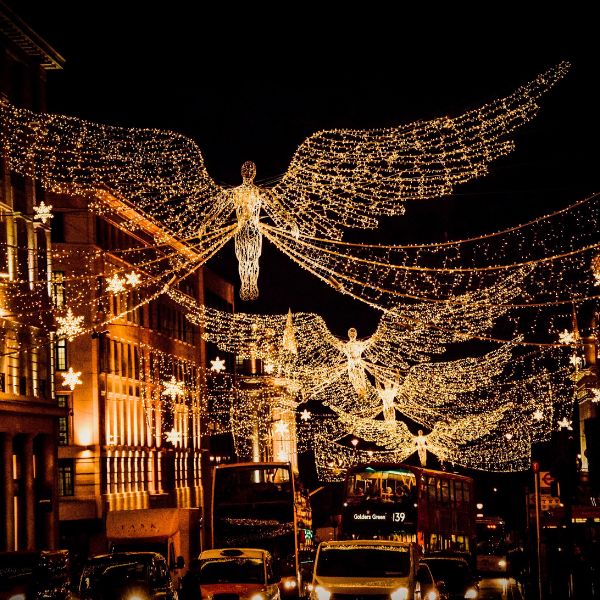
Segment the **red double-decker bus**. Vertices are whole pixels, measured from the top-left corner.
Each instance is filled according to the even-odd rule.
[[[345,480],[340,536],[344,539],[388,539],[417,542],[425,552],[447,551],[472,553],[474,549],[475,527],[475,508],[473,498],[473,479],[466,476],[402,464],[386,463],[367,463],[348,469]]]

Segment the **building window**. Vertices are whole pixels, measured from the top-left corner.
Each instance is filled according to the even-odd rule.
[[[61,338],[55,341],[55,367],[57,371],[67,371],[67,342],[66,338]]]
[[[53,271],[52,276],[52,297],[53,303],[55,308],[65,308],[65,271]]]
[[[64,394],[59,394],[55,397],[57,398],[58,407],[65,409],[65,415],[60,417],[59,416],[58,429],[58,444],[64,446],[69,444],[70,431],[69,430],[69,396]]]
[[[5,373],[0,373],[0,392],[5,392],[6,390],[6,377]]]
[[[64,219],[65,215],[64,212],[54,212],[53,215],[51,230],[51,241],[56,243],[60,243],[65,242],[65,226]]]
[[[58,461],[58,490],[59,496],[74,496],[74,459],[62,459]]]

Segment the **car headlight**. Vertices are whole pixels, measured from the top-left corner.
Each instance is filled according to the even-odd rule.
[[[506,561],[507,560],[502,559],[498,561],[498,566],[502,568],[505,568],[507,564]]]
[[[390,596],[391,600],[407,600],[408,596],[408,588],[404,587],[400,587],[391,593]]]
[[[283,581],[283,585],[284,589],[288,590],[295,589],[297,586],[297,582],[295,578],[288,578]]]
[[[254,593],[250,598],[250,600],[265,600],[265,596],[261,593]]]
[[[330,592],[323,587],[319,585],[318,585],[314,588],[313,592],[313,596],[318,600],[329,600],[331,596],[331,592]]]
[[[17,594],[16,594],[9,597],[8,600],[26,600],[25,594],[21,593]]]
[[[437,591],[435,590],[430,590],[425,596],[425,600],[439,600],[439,596]]]
[[[466,599],[476,599],[478,596],[478,592],[476,588],[472,587],[467,589],[464,595],[465,600]]]

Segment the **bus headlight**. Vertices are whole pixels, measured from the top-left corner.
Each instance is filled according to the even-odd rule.
[[[392,592],[390,596],[391,600],[407,600],[408,596],[408,588],[404,587],[401,587]]]
[[[472,587],[470,589],[469,587],[465,593],[464,598],[468,600],[471,599],[476,599],[478,596],[478,592],[476,588]]]
[[[26,600],[25,594],[21,593],[20,593],[10,596],[8,600]]]
[[[323,587],[319,585],[317,585],[314,589],[312,593],[314,598],[318,600],[329,600],[331,596],[331,592],[330,592]]]
[[[507,564],[506,560],[502,559],[498,561],[498,566],[501,568],[506,568]]]
[[[434,590],[430,590],[427,594],[426,593],[425,600],[439,600],[439,597],[438,592]]]
[[[265,600],[265,596],[261,593],[254,593],[250,598],[250,600]]]

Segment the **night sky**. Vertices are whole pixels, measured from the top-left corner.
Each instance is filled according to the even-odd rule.
[[[256,162],[258,183],[284,173],[294,151],[306,136],[319,129],[384,127],[445,115],[455,116],[511,92],[561,60],[572,61],[572,71],[542,99],[539,115],[516,134],[517,151],[493,164],[489,176],[458,188],[452,197],[409,203],[404,217],[383,220],[381,230],[352,233],[346,239],[377,242],[433,242],[496,231],[571,204],[600,189],[598,169],[600,55],[582,27],[588,19],[581,13],[573,23],[565,13],[550,16],[546,23],[525,20],[522,14],[491,15],[472,27],[458,16],[439,15],[437,28],[432,25],[430,6],[419,15],[397,14],[375,8],[341,6],[333,21],[303,5],[287,4],[261,13],[255,4],[221,4],[221,15],[190,9],[195,3],[171,1],[154,8],[142,2],[42,2],[31,0],[5,0],[67,60],[63,71],[48,73],[48,110],[114,125],[171,129],[193,138],[201,147],[209,173],[220,183],[240,184],[239,168],[246,159]],[[237,301],[238,311],[260,312],[313,311],[322,314],[335,334],[342,335],[353,325],[364,338],[376,328],[378,313],[359,302],[342,296],[295,265],[265,240],[261,259],[260,300],[250,303]],[[237,284],[237,270],[232,243],[208,264]],[[479,494],[493,502],[491,478]],[[510,478],[494,478],[493,483],[508,490]],[[566,43],[569,36],[578,38],[575,44]]]
[[[9,4],[66,59],[65,71],[48,73],[48,110],[110,124],[171,129],[192,137],[202,149],[209,173],[219,182],[238,185],[241,162],[252,159],[257,165],[257,182],[283,174],[296,147],[313,131],[337,127],[385,127],[447,114],[454,116],[510,92],[564,58],[574,63],[570,74],[543,99],[540,115],[517,133],[518,151],[492,165],[490,176],[458,188],[454,197],[408,203],[406,216],[383,220],[381,230],[351,232],[346,238],[382,242],[426,242],[494,231],[567,205],[600,188],[597,182],[598,98],[596,87],[600,61],[597,50],[582,37],[576,46],[565,44],[566,16],[556,28],[506,25],[497,35],[481,27],[455,30],[450,21],[437,31],[423,15],[411,17],[373,10],[366,14],[346,12],[334,21],[305,9],[289,18],[275,12],[272,26],[249,4],[242,10],[225,4],[220,15],[211,16],[190,8],[193,3],[170,1],[157,10],[138,2],[43,2],[9,0]],[[343,297],[296,266],[265,240],[261,261],[260,300],[250,303],[238,301],[237,310],[256,312],[315,311],[323,315],[336,333],[344,335],[349,326],[357,326],[361,337],[370,334],[377,322],[377,313],[357,301]],[[232,243],[209,265],[238,284]]]

